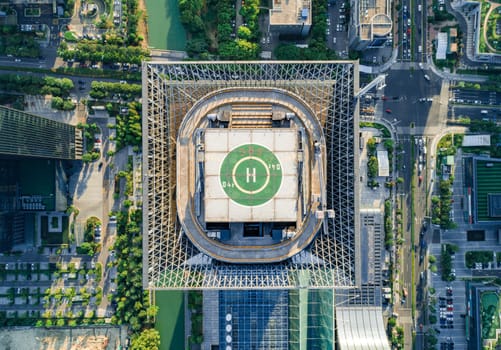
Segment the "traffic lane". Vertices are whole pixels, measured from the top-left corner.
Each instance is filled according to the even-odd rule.
[[[3,65],[13,67],[17,66],[20,67],[34,67],[39,68],[46,67],[46,62],[45,57],[41,58],[27,58],[11,57],[3,56],[5,57],[0,57],[0,65]]]
[[[411,143],[409,139],[403,141],[403,159],[402,174],[404,178],[402,196],[400,196],[401,203],[404,215],[403,216],[403,228],[404,242],[402,246],[402,274],[400,277],[403,282],[403,287],[407,288],[409,294],[404,303],[405,307],[411,307],[413,294],[411,279],[412,273],[411,255],[413,252],[411,245],[410,234],[410,228],[409,224],[412,220],[412,216],[410,212],[410,192],[412,171],[411,166]]]

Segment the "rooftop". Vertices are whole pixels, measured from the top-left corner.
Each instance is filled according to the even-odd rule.
[[[391,2],[388,0],[361,0],[359,3],[359,36],[361,40],[372,40],[376,37],[383,37],[391,33],[392,26],[391,13]]]
[[[272,0],[272,9],[270,9],[270,15],[269,17],[270,25],[294,25],[307,24],[311,25],[312,21],[311,6],[311,0]]]

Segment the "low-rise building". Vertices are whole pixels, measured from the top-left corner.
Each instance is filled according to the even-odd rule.
[[[281,34],[290,35],[306,36],[309,33],[312,23],[311,0],[273,0],[271,9],[269,11],[269,31]]]

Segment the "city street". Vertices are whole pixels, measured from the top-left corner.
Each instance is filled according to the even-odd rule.
[[[416,127],[428,127],[440,125],[437,118],[438,111],[442,102],[440,99],[442,80],[434,77],[428,82],[424,77],[427,71],[415,70],[390,70],[386,82],[384,93],[387,99],[383,101],[383,110],[385,114],[384,118],[391,121],[398,120],[398,127],[410,127],[412,123]],[[422,101],[423,98],[429,98],[433,101]]]

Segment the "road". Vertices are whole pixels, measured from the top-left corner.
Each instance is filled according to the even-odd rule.
[[[426,52],[426,2],[422,0],[403,0],[401,3],[401,9],[398,13],[399,39],[399,56],[402,61],[406,61],[425,62]]]
[[[390,70],[386,80],[387,85],[383,93],[389,98],[383,102],[383,111],[390,110],[384,118],[392,121],[397,118],[400,127],[410,127],[412,123],[416,127],[434,126],[438,125],[436,115],[439,109],[442,80],[429,74],[432,80],[428,81],[423,76],[428,72],[421,70]],[[419,102],[424,98],[431,98],[432,102]]]
[[[432,229],[422,230],[424,221],[430,226],[426,212],[432,182],[434,154],[428,150],[436,144],[435,137],[440,138],[439,131],[445,126],[449,94],[449,86],[439,78],[423,70],[390,70],[386,81],[387,85],[384,90],[385,99],[378,111],[386,120],[397,126],[398,138],[402,148],[402,162],[398,169],[399,175],[404,178],[403,188],[398,190],[403,216],[403,235],[404,241],[399,252],[400,260],[397,269],[400,273],[394,290],[400,294],[405,286],[409,295],[405,302],[395,306],[399,314],[399,322],[404,328],[406,350],[412,348],[412,333],[416,334],[415,349],[426,349],[424,334],[425,329],[426,305],[425,287],[430,281],[427,268],[427,254],[432,238]],[[412,301],[414,297],[416,302],[414,319],[412,313]],[[414,187],[414,201],[411,208],[411,187]],[[423,77],[427,73],[430,77],[429,81]],[[423,147],[419,145],[418,139],[422,139]],[[418,179],[418,175],[422,175],[422,183]],[[423,152],[424,145],[428,152]],[[413,230],[414,238],[410,237]],[[414,271],[412,264],[414,258]]]

